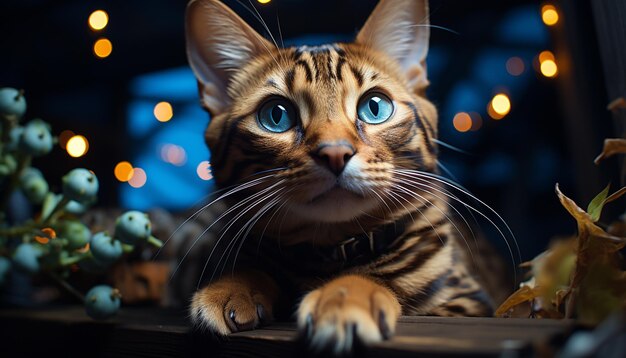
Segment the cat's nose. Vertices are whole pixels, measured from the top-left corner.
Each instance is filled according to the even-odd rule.
[[[326,167],[337,176],[340,175],[350,158],[354,156],[355,152],[354,148],[350,144],[321,144],[313,154],[317,162]]]

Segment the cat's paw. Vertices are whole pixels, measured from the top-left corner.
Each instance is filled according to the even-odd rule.
[[[330,351],[337,355],[350,353],[356,345],[361,343],[368,344],[378,342],[387,339],[393,334],[401,309],[399,302],[391,291],[369,279],[355,275],[349,275],[335,279],[306,295],[300,305],[298,311],[298,324],[301,335],[305,338],[312,349],[318,351]]]
[[[219,280],[210,284],[193,295],[190,311],[192,321],[195,327],[221,335],[226,335],[231,333],[253,329],[273,320],[272,309],[272,304],[276,289],[272,281],[265,286],[266,292],[261,292],[258,286],[260,282],[258,276],[256,283],[253,277],[234,277]]]

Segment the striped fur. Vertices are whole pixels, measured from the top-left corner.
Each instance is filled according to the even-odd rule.
[[[479,316],[491,314],[490,299],[472,276],[458,224],[453,220],[444,185],[435,180],[415,179],[411,171],[437,173],[437,110],[424,95],[427,84],[425,64],[429,27],[416,26],[427,22],[427,4],[423,1],[381,1],[354,43],[282,49],[259,37],[223,4],[212,0],[192,1],[188,11],[188,54],[199,81],[202,104],[213,116],[204,136],[211,150],[214,177],[219,187],[244,188],[222,200],[235,209],[225,215],[218,229],[209,234],[216,248],[207,271],[214,280],[194,296],[191,311],[195,324],[223,334],[257,326],[268,316],[280,315],[276,304],[306,295],[298,310],[300,328],[308,333],[312,346],[333,348],[337,352],[351,349],[348,325],[354,324],[355,337],[370,343],[386,338],[393,330],[397,315]],[[308,265],[280,249],[303,243],[332,247],[346,238],[391,223],[409,214],[412,218],[403,233],[385,253],[364,264],[335,266],[312,260]],[[297,125],[283,133],[271,133],[260,126],[256,114],[265,102],[276,97],[287,99],[298,111]],[[396,107],[391,118],[382,124],[370,125],[357,118],[358,99],[374,91],[387,95]],[[344,143],[355,151],[339,177],[319,164],[311,153],[327,143]],[[213,25],[227,27],[229,48],[210,35]],[[345,309],[324,308],[336,301],[334,297],[344,297],[335,303]],[[231,42],[239,35],[245,38],[240,47]],[[258,278],[269,282],[264,293]],[[398,41],[397,51],[385,41]]]

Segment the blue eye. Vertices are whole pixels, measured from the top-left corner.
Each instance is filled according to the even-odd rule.
[[[272,132],[279,133],[285,132],[290,129],[295,125],[296,116],[295,111],[290,103],[284,99],[273,99],[265,103],[264,103],[258,112],[257,117],[258,121],[262,127]]]
[[[393,103],[391,101],[388,97],[380,93],[370,93],[360,99],[357,109],[358,118],[363,121],[370,124],[379,124],[384,122],[390,118],[393,113],[394,109]]]

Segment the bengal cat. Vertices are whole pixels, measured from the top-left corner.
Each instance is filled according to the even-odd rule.
[[[492,314],[491,301],[471,273],[460,230],[448,203],[453,197],[437,174],[437,109],[424,95],[429,83],[425,63],[428,49],[429,27],[427,0],[381,0],[352,43],[282,48],[260,36],[229,8],[215,0],[194,0],[187,6],[186,29],[188,58],[198,80],[201,105],[213,116],[204,136],[212,154],[211,162],[215,181],[223,190],[224,212],[210,221],[211,258],[206,273],[212,276],[211,282],[193,295],[190,315],[195,325],[221,335],[255,328],[295,308],[298,327],[313,348],[332,350],[337,353],[350,351],[355,341],[374,343],[391,337],[399,315],[480,316]]]

